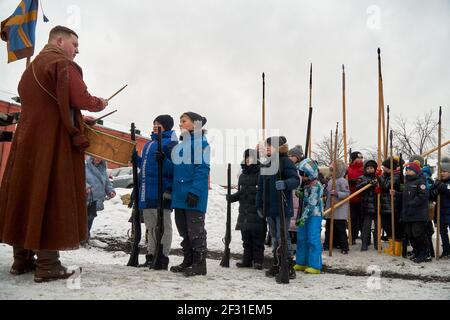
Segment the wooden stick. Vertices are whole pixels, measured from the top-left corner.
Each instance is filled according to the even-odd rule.
[[[334,205],[335,210],[336,209],[341,206],[343,205],[352,199],[368,189],[373,186],[370,183],[362,188],[356,191],[347,197],[341,200]],[[331,208],[329,208],[323,212],[323,216],[327,216],[331,211]]]
[[[338,137],[338,122],[336,126],[334,145],[333,154],[333,159],[332,186],[332,191],[336,191],[336,181],[337,159],[337,151],[338,143],[337,145]],[[329,237],[330,235],[329,244],[329,255],[331,258],[332,254],[333,243],[334,229],[334,214],[335,208],[334,201],[335,203],[334,195],[331,195],[330,200],[331,213],[330,222],[330,232]]]
[[[450,140],[449,140],[445,142],[440,144],[432,149],[431,149],[428,151],[420,155],[423,157],[426,157],[431,154],[435,152],[436,151],[441,149],[449,144],[450,144]]]
[[[394,250],[395,246],[395,213],[394,196],[393,191],[394,193],[394,178],[393,157],[393,132],[394,131],[390,130],[390,136],[389,134],[390,142],[390,191],[391,213],[391,224],[392,232],[391,230],[392,244],[392,250]]]
[[[386,136],[385,134],[386,139],[385,146],[384,155],[384,159],[387,159],[388,157],[388,153],[389,143],[388,143],[390,136],[390,108],[388,104],[387,107],[387,114],[386,131]]]
[[[265,140],[265,128],[266,130],[265,121],[265,74],[263,71],[262,76],[263,85],[262,102],[262,123],[263,137],[264,142]]]
[[[383,111],[384,111],[383,85],[382,83],[381,64],[380,48],[378,48],[378,76],[379,80],[378,85],[379,96],[378,117],[378,139],[377,158],[377,162],[378,168],[376,169],[381,169],[382,156],[381,154],[382,138],[382,134],[384,137],[384,133],[382,133],[382,128],[384,121]],[[377,232],[378,252],[380,255],[381,251],[381,210],[380,212],[381,201],[380,192],[377,195]]]
[[[346,132],[346,90],[345,79],[345,67],[346,66],[342,65],[342,103],[343,125],[343,134],[344,156],[344,162],[347,168],[348,164],[347,141]],[[348,221],[347,219],[348,225],[348,238],[349,246],[351,246],[353,241],[352,240],[351,215],[350,206],[348,209]],[[347,175],[347,179],[348,181],[348,177]]]
[[[437,229],[436,238],[436,255],[435,253],[436,260],[439,260],[440,248],[440,212],[441,200],[440,193],[438,193],[437,198],[437,202],[436,207],[437,205],[436,220],[436,231]],[[441,143],[441,139],[442,133],[441,123],[442,107],[440,107],[439,110],[438,131],[438,144],[440,147]],[[438,148],[438,179],[441,179],[441,148]]]
[[[115,111],[112,111],[96,119],[95,118],[95,122],[99,121],[99,120],[103,119],[108,116],[116,112],[117,112],[117,110],[113,110]]]
[[[127,87],[127,84],[124,86],[116,92],[109,98],[107,100],[108,102],[119,93]]]

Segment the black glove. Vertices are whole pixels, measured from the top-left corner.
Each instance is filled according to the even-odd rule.
[[[12,141],[13,136],[13,132],[5,131],[0,131],[0,141],[3,142],[8,142]]]
[[[158,162],[162,162],[164,161],[166,156],[165,155],[163,152],[158,152],[158,150],[155,154],[155,160]]]
[[[371,185],[376,186],[378,184],[378,180],[375,178],[376,179],[372,179],[370,182],[370,184],[373,184]]]
[[[228,195],[227,193],[226,197],[226,201],[229,202],[231,201],[231,195]]]
[[[194,194],[189,192],[186,199],[186,204],[187,202],[188,207],[196,207],[198,204],[199,198],[198,196]]]

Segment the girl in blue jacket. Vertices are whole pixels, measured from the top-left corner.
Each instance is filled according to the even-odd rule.
[[[181,142],[174,149],[172,153],[172,159],[174,167],[174,173],[172,199],[172,206],[175,210],[175,220],[178,231],[183,240],[181,243],[184,257],[183,262],[179,265],[171,267],[171,272],[183,272],[185,276],[206,275],[206,256],[207,252],[205,222],[205,213],[207,208],[208,194],[208,180],[210,169],[210,148],[202,128],[205,124],[207,120],[199,114],[192,112],[187,112],[182,114],[180,118]]]

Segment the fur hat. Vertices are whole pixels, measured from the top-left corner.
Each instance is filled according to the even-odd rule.
[[[390,158],[387,159],[382,162],[382,166],[386,168],[391,169],[390,160]],[[394,170],[397,169],[398,165],[398,161],[394,158],[392,163],[393,163]]]
[[[417,161],[413,161],[409,163],[405,166],[406,170],[410,170],[415,172],[417,174],[421,173],[421,169]]]
[[[159,115],[154,119],[153,123],[157,122],[161,124],[165,131],[173,130],[172,129],[174,125],[174,122],[173,118],[169,115]]]
[[[417,161],[420,167],[423,167],[424,165],[424,158],[422,156],[416,154],[412,155],[409,159],[409,163],[416,161]]]
[[[303,160],[304,156],[303,154],[303,150],[301,145],[296,145],[295,147],[289,150],[288,155],[289,156],[293,156],[297,157],[299,162]]]
[[[443,157],[441,160],[441,171],[450,172],[450,158],[448,157]]]

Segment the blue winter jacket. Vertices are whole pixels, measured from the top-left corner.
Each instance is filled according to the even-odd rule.
[[[151,141],[147,142],[142,151],[141,157],[138,157],[138,165],[140,169],[139,176],[139,209],[157,208],[158,194],[158,164],[155,158],[155,155],[158,150],[158,135],[152,132]],[[173,130],[169,130],[162,132],[162,151],[165,156],[163,163],[163,173],[162,171],[163,181],[162,192],[170,191],[172,189],[173,175],[173,165],[171,159],[171,153],[173,148],[177,145],[178,141],[176,134]],[[164,199],[164,209],[171,209],[171,200]]]
[[[174,173],[172,199],[172,207],[175,209],[183,209],[205,213],[207,209],[208,193],[208,180],[210,169],[210,147],[204,134],[195,135],[187,133],[182,135],[182,141],[172,150],[172,161],[174,165]],[[186,200],[189,192],[199,197],[198,205],[194,207],[188,207]]]
[[[265,201],[267,205],[267,212],[264,214],[274,218],[279,217],[279,200],[278,192],[275,187],[275,183],[278,179],[278,174],[267,176],[260,175],[258,187],[257,199],[256,200],[258,209],[262,209]],[[285,155],[283,153],[280,157],[280,164],[282,180],[284,180],[286,184],[286,189],[283,191],[286,201],[284,206],[285,216],[290,218],[293,214],[293,209],[292,190],[296,189],[300,184],[300,180],[297,169],[291,160]],[[264,186],[268,185],[268,190],[264,191]]]
[[[108,177],[106,169],[106,163],[102,160],[97,166],[92,162],[93,158],[89,156],[86,161],[85,167],[86,177],[86,185],[91,188],[91,192],[88,194],[87,199],[88,204],[89,204],[95,201],[97,202],[97,210],[100,211],[104,209],[103,203],[106,195],[114,191],[114,189]]]

